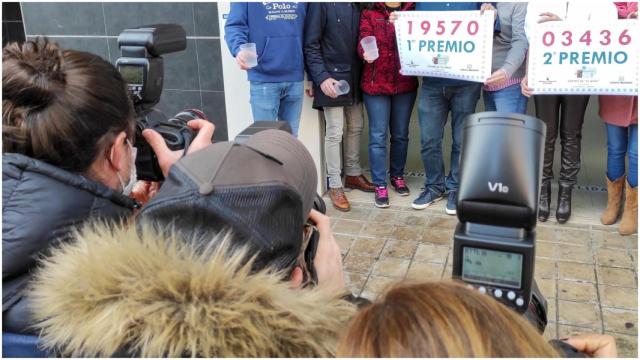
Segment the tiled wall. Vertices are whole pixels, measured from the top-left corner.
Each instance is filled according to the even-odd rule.
[[[21,3],[27,39],[39,35],[46,35],[65,47],[92,52],[114,62],[120,55],[117,43],[117,36],[124,28],[161,23],[178,23],[185,29],[187,36],[187,49],[181,52],[164,56],[165,71],[164,90],[158,108],[169,117],[186,108],[201,108],[216,126],[214,139],[219,140],[227,140],[227,128],[222,71],[217,7],[216,3],[108,3],[29,3]]]
[[[9,42],[23,42],[25,38],[24,26],[23,24],[20,6],[19,2],[2,2],[2,23],[3,27],[2,36],[2,46],[6,45]]]

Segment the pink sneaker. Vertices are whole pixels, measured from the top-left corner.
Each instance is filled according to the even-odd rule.
[[[391,176],[391,184],[394,189],[399,195],[403,196],[407,196],[411,193],[409,189],[406,185],[406,183],[403,177],[399,176]]]
[[[388,190],[386,186],[376,186],[375,191],[375,206],[381,208],[386,208],[390,206],[389,203]]]

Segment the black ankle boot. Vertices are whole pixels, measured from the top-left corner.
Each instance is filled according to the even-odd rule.
[[[557,207],[556,216],[558,223],[562,224],[568,221],[571,215],[571,205],[572,185],[564,185],[560,184]]]
[[[538,220],[541,222],[546,222],[549,216],[550,212],[551,188],[550,181],[542,181],[541,191],[539,205]]]

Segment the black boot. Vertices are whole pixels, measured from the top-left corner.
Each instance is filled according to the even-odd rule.
[[[550,181],[544,181],[542,182],[539,205],[538,220],[541,222],[546,222],[549,216],[550,212],[551,188]]]
[[[566,185],[560,184],[558,196],[558,202],[557,206],[556,215],[557,222],[561,224],[566,223],[569,219],[571,215],[571,207],[572,185]]]

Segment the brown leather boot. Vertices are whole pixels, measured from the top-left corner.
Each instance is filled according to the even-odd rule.
[[[329,194],[333,205],[337,210],[346,212],[350,210],[350,205],[348,200],[342,188],[329,188]]]
[[[614,181],[610,181],[607,176],[607,193],[608,195],[607,206],[603,213],[601,217],[601,223],[604,225],[610,225],[614,224],[617,220],[619,215],[622,208],[622,203],[623,191],[625,180],[625,176],[621,176],[621,177]]]
[[[637,187],[631,187],[627,181],[626,186],[625,202],[624,209],[621,221],[619,227],[619,233],[622,235],[631,235],[637,232],[637,212],[638,208],[637,197]]]
[[[345,187],[352,189],[358,189],[365,192],[375,192],[375,185],[365,178],[363,174],[358,176],[345,176]]]

